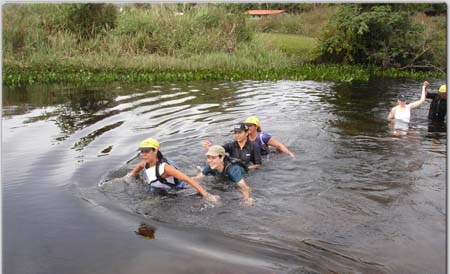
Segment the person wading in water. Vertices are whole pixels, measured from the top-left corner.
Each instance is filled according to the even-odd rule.
[[[190,185],[198,191],[200,195],[207,199],[209,201],[214,202],[218,201],[220,197],[209,193],[199,184],[196,181],[168,163],[168,162],[163,156],[159,149],[161,144],[156,140],[152,138],[148,138],[141,142],[138,150],[140,151],[142,161],[133,168],[133,170],[126,176],[131,177],[135,177],[141,170],[145,171],[146,182],[148,183],[150,192],[154,192],[161,193],[174,188],[180,187],[180,182],[185,182]]]

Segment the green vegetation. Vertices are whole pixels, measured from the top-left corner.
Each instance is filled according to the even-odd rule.
[[[258,43],[263,44],[269,49],[274,50],[279,49],[290,57],[292,58],[296,58],[299,63],[311,62],[315,59],[314,50],[318,44],[317,39],[301,35],[290,34],[272,33],[258,33],[255,37]]]
[[[256,80],[277,80],[281,79],[290,80],[309,80],[345,82],[360,81],[367,81],[372,78],[381,78],[385,77],[394,78],[406,78],[418,80],[443,77],[441,72],[424,72],[390,69],[384,69],[377,67],[334,65],[316,65],[306,64],[301,66],[286,68],[262,68],[242,69],[237,68],[231,69],[218,67],[210,69],[181,69],[147,70],[149,69],[136,70],[128,68],[124,70],[116,68],[110,71],[105,69],[97,70],[80,70],[76,68],[59,68],[55,71],[49,70],[43,70],[39,67],[29,68],[25,70],[21,70],[17,68],[4,72],[7,76],[3,80],[10,85],[17,85],[39,83],[60,83],[65,82],[78,83],[101,82],[150,82],[173,81],[212,80],[232,80],[230,81],[251,79]]]
[[[319,50],[322,60],[330,60],[337,63],[373,65],[387,67],[403,67],[418,64],[424,64],[432,62],[442,57],[442,53],[430,51],[434,44],[442,48],[437,40],[443,39],[444,33],[439,36],[426,34],[426,26],[422,24],[413,24],[410,13],[390,4],[380,5],[348,4],[343,4],[339,10],[331,19],[325,28],[322,36]],[[444,27],[442,31],[446,32]]]
[[[67,11],[67,25],[70,30],[77,34],[82,38],[86,39],[93,38],[98,35],[102,35],[103,30],[107,30],[112,29],[116,26],[117,10],[114,5],[110,4],[76,4],[68,6]]]
[[[305,12],[289,14],[285,13],[278,15],[269,16],[256,19],[251,19],[248,21],[249,27],[256,32],[294,34],[301,35],[313,38],[318,38],[323,28],[327,23],[329,18],[336,13],[338,9],[337,6],[321,4],[308,4],[310,8]]]
[[[262,5],[258,4],[178,4],[174,5],[146,4],[130,4],[121,7],[109,4],[5,4],[3,8],[3,85],[20,85],[33,83],[82,82],[190,80],[204,79],[225,80],[253,79],[258,80],[299,79],[339,81],[367,80],[371,77],[401,77],[414,78],[445,77],[443,73],[384,69],[373,67],[318,64],[321,31],[331,17],[339,11],[342,5],[318,4],[283,4],[292,13],[258,19],[252,19],[244,14],[247,5]],[[427,29],[422,41],[428,41],[429,49],[420,57],[438,67],[446,67],[445,57],[446,35],[444,16],[429,17],[416,13],[412,20]]]

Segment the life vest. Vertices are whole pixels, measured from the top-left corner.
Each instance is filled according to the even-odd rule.
[[[149,187],[161,188],[165,189],[169,189],[173,188],[180,189],[184,188],[187,184],[183,181],[179,181],[176,177],[171,176],[167,178],[163,178],[161,175],[160,169],[162,164],[167,164],[172,166],[178,169],[174,163],[173,161],[167,160],[158,150],[158,161],[154,167],[150,167],[148,163],[146,163],[144,171],[147,178]],[[156,175],[151,177],[150,179],[146,170],[150,168],[154,169],[154,175]],[[161,186],[163,185],[158,185],[158,183],[165,185],[167,187]]]

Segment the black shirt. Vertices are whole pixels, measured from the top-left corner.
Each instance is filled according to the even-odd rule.
[[[446,105],[446,99],[441,98],[441,94],[432,92],[427,92],[426,98],[432,99],[432,101],[430,105],[428,116],[428,118],[432,120],[441,121],[445,120],[447,106]]]
[[[262,164],[262,161],[258,146],[252,141],[247,140],[241,151],[241,149],[237,141],[230,142],[223,145],[224,148],[227,153],[229,153],[230,157],[240,159],[247,166],[251,164],[251,163],[256,164]]]

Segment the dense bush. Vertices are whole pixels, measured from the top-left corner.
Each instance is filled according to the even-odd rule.
[[[391,5],[371,5],[369,10],[367,5],[361,4],[344,4],[335,16],[331,18],[322,35],[320,45],[321,60],[336,62],[342,62],[350,64],[366,64],[388,66],[405,66],[424,58],[423,51],[429,46],[426,37],[423,33],[424,29],[423,25],[412,23],[409,12],[405,11],[393,11]]]

